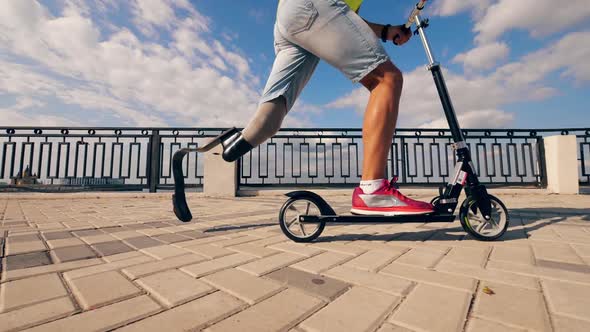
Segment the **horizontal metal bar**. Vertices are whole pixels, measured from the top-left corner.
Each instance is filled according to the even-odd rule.
[[[302,223],[317,223],[324,220],[327,223],[393,223],[416,222],[452,222],[456,219],[454,215],[401,215],[397,216],[355,215],[340,215],[336,216],[300,216],[299,221]]]

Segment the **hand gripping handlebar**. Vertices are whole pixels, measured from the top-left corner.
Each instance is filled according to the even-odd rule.
[[[406,23],[402,26],[406,31],[410,29],[415,20],[416,16],[419,15],[424,8],[427,1],[428,0],[420,0],[416,5],[409,17]],[[399,33],[398,36],[397,34],[393,39],[393,44],[398,45],[397,41],[400,37]]]

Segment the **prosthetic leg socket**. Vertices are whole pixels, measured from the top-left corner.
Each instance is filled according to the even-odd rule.
[[[253,149],[253,146],[245,140],[241,132],[237,132],[232,135],[226,139],[222,141],[223,151],[222,156],[225,161],[229,162],[233,162],[235,161],[248,152]]]

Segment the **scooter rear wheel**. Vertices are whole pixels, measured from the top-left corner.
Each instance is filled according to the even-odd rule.
[[[326,222],[322,220],[316,223],[301,223],[299,219],[300,216],[317,216],[322,215],[321,209],[321,205],[313,199],[308,197],[304,198],[294,197],[287,200],[283,205],[279,214],[279,223],[282,231],[288,238],[296,242],[311,242],[317,238],[322,232],[325,226]]]
[[[492,211],[490,220],[485,220],[480,211],[477,205],[477,200],[470,196],[462,203],[459,214],[459,219],[464,230],[479,240],[488,241],[492,241],[501,237],[507,230],[509,223],[509,218],[508,211],[504,204],[495,196],[489,195],[490,202],[491,200]]]

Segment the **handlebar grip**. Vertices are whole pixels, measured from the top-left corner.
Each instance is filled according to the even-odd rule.
[[[408,28],[410,28],[414,22],[416,15],[419,15],[420,13],[424,8],[427,1],[428,0],[420,0],[416,5],[409,17],[407,22],[405,23],[405,27]]]

